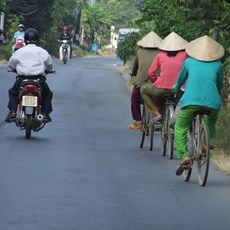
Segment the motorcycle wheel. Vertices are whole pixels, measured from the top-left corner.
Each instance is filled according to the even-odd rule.
[[[67,55],[68,57],[67,51],[64,51],[63,56],[63,63],[66,64],[67,60]]]
[[[25,135],[26,139],[29,139],[31,136],[32,120],[32,115],[26,115],[26,120],[25,118],[26,124]]]

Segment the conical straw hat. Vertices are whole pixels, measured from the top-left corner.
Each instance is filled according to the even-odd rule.
[[[166,51],[175,51],[184,50],[188,42],[181,37],[177,34],[174,32],[170,33],[167,37],[165,37],[159,46],[159,49]]]
[[[158,36],[155,32],[152,31],[150,32],[144,37],[139,41],[138,40],[137,45],[142,47],[149,48],[158,48],[159,45],[162,40],[162,38]]]
[[[186,51],[188,55],[198,60],[203,61],[212,61],[220,59],[224,54],[224,49],[221,45],[211,38],[209,36],[205,35],[205,36],[198,38],[190,42],[186,47]]]

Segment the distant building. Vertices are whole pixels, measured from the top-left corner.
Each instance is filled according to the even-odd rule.
[[[121,28],[120,30],[119,28],[118,35],[118,43],[123,40],[123,39],[127,37],[132,33],[139,33],[140,31],[140,29],[130,28]]]

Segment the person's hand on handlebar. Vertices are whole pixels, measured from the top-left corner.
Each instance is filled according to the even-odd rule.
[[[53,73],[57,73],[56,72],[55,70],[49,71],[51,70],[45,70],[45,74]]]

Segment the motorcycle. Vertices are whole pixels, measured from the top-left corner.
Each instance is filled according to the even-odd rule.
[[[18,38],[14,46],[13,47],[13,53],[17,50],[25,46],[24,39],[20,38]]]
[[[62,60],[65,65],[68,59],[69,61],[70,55],[70,45],[68,40],[62,40],[61,43],[62,43],[60,49],[60,56],[61,62]]]
[[[45,124],[46,124],[43,120],[43,116],[41,113],[41,105],[42,93],[42,89],[40,84],[41,78],[38,77],[37,79],[24,79],[21,84],[19,94],[19,108],[18,115],[15,121],[16,125],[21,129],[19,130],[25,130],[25,138],[29,139],[30,137],[31,139],[31,131],[37,132],[44,128]],[[55,71],[51,71],[53,72],[46,72],[46,74],[51,73],[55,73]]]

